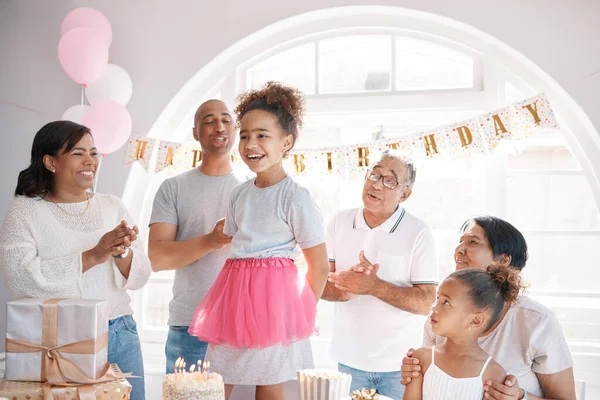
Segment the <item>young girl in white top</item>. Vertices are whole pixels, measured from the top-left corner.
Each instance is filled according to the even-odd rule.
[[[423,375],[406,387],[403,400],[440,400],[444,399],[481,400],[484,394],[483,382],[489,380],[502,382],[506,376],[504,369],[479,347],[478,339],[483,333],[491,329],[499,320],[503,312],[505,304],[515,302],[522,287],[521,281],[517,271],[504,266],[489,266],[486,270],[468,269],[457,271],[444,280],[438,289],[437,299],[433,306],[430,321],[433,330],[437,335],[446,337],[446,342],[436,346],[419,348],[414,355],[422,361]]]
[[[329,269],[325,245],[325,229],[320,211],[307,189],[301,186],[288,176],[282,165],[282,159],[289,154],[296,140],[302,121],[304,98],[298,90],[269,81],[263,89],[250,91],[242,95],[235,110],[240,127],[239,153],[242,159],[257,177],[235,187],[231,192],[224,233],[232,236],[231,254],[214,284],[197,308],[188,332],[211,345],[207,356],[215,371],[221,374],[226,384],[226,399],[235,385],[256,385],[256,399],[284,399],[284,382],[295,378],[297,370],[312,367],[312,355],[309,338],[313,332],[317,302],[323,290]],[[297,245],[301,248],[308,265],[306,277],[300,276],[292,258],[294,249]]]

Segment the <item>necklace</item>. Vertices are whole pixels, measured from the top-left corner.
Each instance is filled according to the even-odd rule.
[[[52,197],[53,196],[49,196],[52,203],[61,210],[61,211],[70,216],[81,216],[85,214],[89,208],[91,203],[90,200],[90,195],[87,191],[86,194],[86,198],[87,202],[86,206],[82,212],[78,213],[71,213],[66,210],[57,203],[56,203]]]

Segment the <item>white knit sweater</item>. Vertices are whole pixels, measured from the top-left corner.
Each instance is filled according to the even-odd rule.
[[[125,279],[111,257],[105,263],[97,265],[82,274],[82,253],[93,248],[104,234],[112,230],[123,220],[133,224],[123,203],[114,195],[96,194],[91,198],[89,207],[83,215],[78,215],[87,207],[87,202],[55,204],[38,198],[16,196],[0,229],[0,265],[4,271],[6,284],[17,298],[33,297],[46,298],[78,298],[108,300],[110,304],[110,319],[133,313],[126,289],[139,290],[147,281],[151,271],[150,262],[139,239],[133,242],[131,248],[133,254],[129,278]]]

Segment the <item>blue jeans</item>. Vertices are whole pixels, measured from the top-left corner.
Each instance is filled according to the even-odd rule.
[[[200,360],[204,360],[208,347],[208,343],[201,341],[196,337],[189,334],[188,332],[189,326],[170,326],[165,348],[166,360],[166,373],[173,373],[175,361],[180,357],[183,357],[186,364],[186,369]]]
[[[117,364],[122,372],[132,372],[133,375],[140,377],[128,379],[129,383],[132,385],[131,400],[145,400],[144,373],[143,361],[141,347],[136,324],[132,316],[127,315],[109,321],[109,330],[108,361],[112,364]]]
[[[352,375],[351,392],[355,390],[359,390],[363,388],[372,389],[376,389],[378,394],[389,397],[395,400],[402,400],[404,392],[404,386],[400,383],[401,377],[401,371],[385,372],[370,372],[352,368],[342,364],[338,364],[338,371]]]

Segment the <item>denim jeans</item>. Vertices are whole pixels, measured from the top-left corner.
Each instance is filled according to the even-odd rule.
[[[118,365],[122,372],[132,372],[133,375],[140,377],[128,379],[129,383],[132,385],[131,400],[145,400],[144,375],[144,368],[141,347],[136,324],[131,315],[126,315],[109,321],[109,334],[108,357],[109,362]]]
[[[404,392],[404,386],[400,383],[401,377],[401,371],[385,372],[370,372],[352,368],[342,364],[338,364],[338,371],[352,375],[351,392],[355,390],[359,390],[363,388],[372,389],[376,389],[378,394],[389,397],[395,400],[402,400]]]
[[[189,334],[188,332],[189,326],[170,326],[166,344],[165,346],[166,362],[166,373],[173,373],[175,361],[180,357],[183,357],[186,364],[186,369],[200,360],[204,360],[207,351],[208,343],[201,341],[196,337]]]

